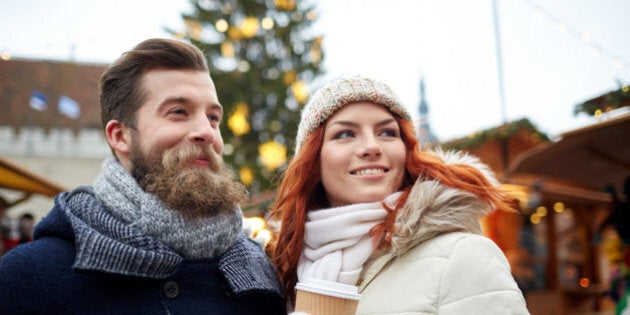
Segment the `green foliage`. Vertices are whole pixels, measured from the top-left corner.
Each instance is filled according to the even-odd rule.
[[[462,150],[473,148],[493,140],[501,140],[509,138],[516,134],[522,130],[526,130],[541,141],[549,141],[549,137],[545,134],[540,132],[528,119],[524,118],[498,127],[480,131],[473,134],[465,138],[459,139],[445,143],[441,145],[443,149]]]
[[[600,115],[600,114],[626,106],[630,106],[630,88],[628,85],[622,86],[621,82],[618,82],[620,88],[609,92],[597,97],[576,105],[574,111],[574,115],[581,113],[585,113],[591,116]]]
[[[170,32],[189,40],[206,54],[220,102],[224,107],[224,122],[221,129],[226,147],[224,154],[225,161],[237,171],[246,166],[254,172],[253,182],[247,185],[251,195],[255,196],[274,188],[279,170],[266,168],[260,161],[258,146],[271,140],[284,145],[288,152],[292,150],[303,100],[292,93],[291,84],[296,81],[311,82],[323,73],[320,67],[323,56],[321,49],[321,38],[316,36],[310,26],[315,20],[314,6],[305,1],[243,0],[214,1],[208,0],[191,0],[193,11],[182,16],[187,26],[186,33]],[[250,130],[240,136],[228,127],[228,120],[235,111],[236,105],[245,103],[248,110],[246,117]],[[258,23],[257,31],[253,32],[243,25],[253,21]],[[273,27],[264,28],[262,23],[265,18],[267,23],[273,20]]]

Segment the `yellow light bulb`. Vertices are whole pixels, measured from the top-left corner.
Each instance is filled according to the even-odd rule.
[[[258,149],[261,162],[267,170],[274,170],[286,163],[286,147],[283,145],[274,141],[268,141],[268,142],[261,144]]]
[[[11,53],[7,50],[3,50],[1,54],[0,55],[0,59],[4,60],[7,61],[5,60],[10,60],[11,58]]]
[[[249,218],[244,218],[244,222],[251,231],[254,236],[257,232],[263,229],[266,225],[265,221],[263,218],[259,217],[247,217]]]
[[[296,75],[295,71],[291,71],[293,70],[286,72],[283,77],[283,80],[286,85],[289,86],[294,83],[296,79]]]
[[[296,4],[295,0],[275,0],[275,4],[277,9],[281,10],[290,11],[295,9],[296,8]]]
[[[234,56],[235,54],[235,50],[233,45],[231,41],[225,41],[221,43],[221,48],[220,46],[221,53],[223,57],[230,58]]]
[[[530,222],[533,224],[539,224],[541,221],[541,217],[539,216],[535,213],[531,215],[530,216]]]
[[[302,81],[295,81],[291,86],[291,91],[295,99],[300,103],[305,103],[308,98],[309,94],[308,87],[306,83]]]
[[[227,125],[235,136],[240,136],[249,133],[250,129],[250,125],[247,121],[248,107],[246,103],[238,103],[235,108],[234,112],[228,119]]]
[[[227,21],[223,19],[219,19],[215,24],[215,27],[217,31],[223,33],[227,31],[229,26]]]
[[[244,166],[239,170],[239,174],[240,180],[244,185],[250,185],[254,180],[254,176],[253,172],[250,167]]]
[[[274,23],[273,19],[269,17],[264,17],[261,23],[262,28],[266,30],[269,30],[273,28],[275,23]]]
[[[565,205],[561,202],[556,202],[554,205],[554,211],[558,213],[560,213],[564,211],[565,207]]]
[[[248,17],[243,20],[243,21],[239,27],[241,34],[246,38],[251,38],[255,36],[258,30],[259,26],[259,22],[257,18],[253,17]]]

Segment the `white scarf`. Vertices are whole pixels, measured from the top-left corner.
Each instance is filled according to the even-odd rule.
[[[389,196],[383,201],[368,203],[363,203],[340,207],[310,211],[307,216],[305,231],[304,247],[298,265],[298,281],[302,281],[308,278],[312,278],[355,285],[358,280],[364,264],[373,252],[372,238],[368,234],[371,228],[377,224],[383,222],[387,215],[387,211],[383,207],[382,203],[385,202],[389,207],[393,207],[401,192],[397,192]]]

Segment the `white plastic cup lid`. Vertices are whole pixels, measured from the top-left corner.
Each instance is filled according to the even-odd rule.
[[[314,293],[342,298],[347,299],[359,300],[360,296],[358,292],[358,287],[341,283],[312,278],[308,278],[303,281],[296,283],[296,290],[306,291]]]

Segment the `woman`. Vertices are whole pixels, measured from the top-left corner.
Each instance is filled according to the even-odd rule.
[[[506,258],[496,245],[482,234],[479,219],[493,209],[510,210],[508,197],[502,193],[489,169],[475,158],[461,154],[421,152],[410,115],[389,87],[372,79],[357,76],[343,78],[329,84],[315,93],[304,108],[297,135],[295,155],[289,164],[279,188],[272,215],[281,221],[281,229],[272,254],[288,297],[294,296],[295,283],[310,278],[332,281],[358,286],[361,297],[356,314],[528,314],[523,296],[512,277]]]

